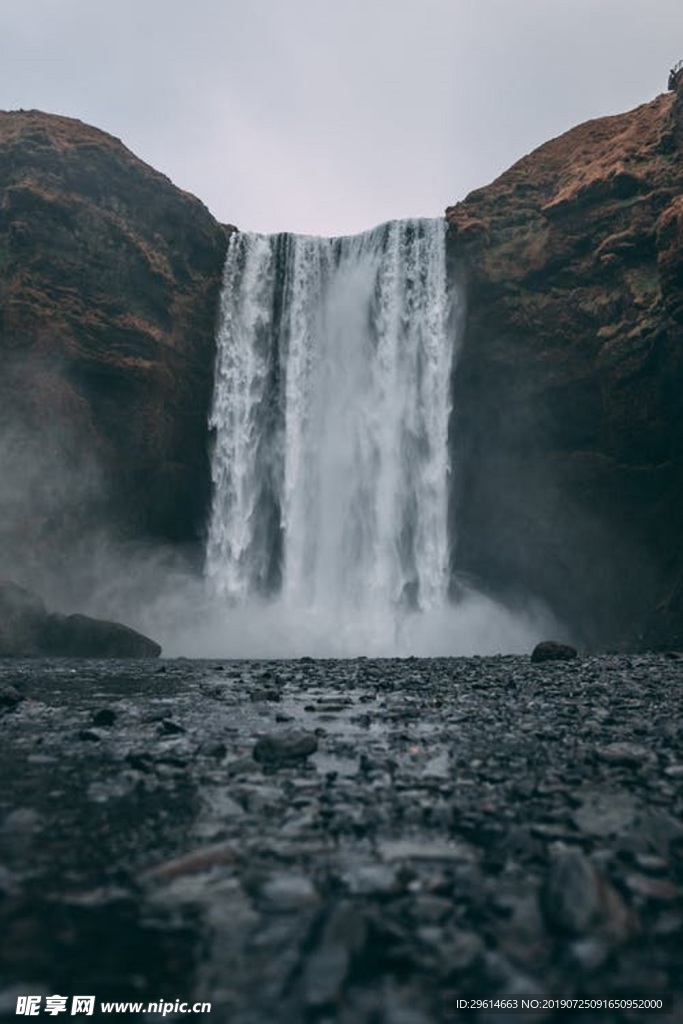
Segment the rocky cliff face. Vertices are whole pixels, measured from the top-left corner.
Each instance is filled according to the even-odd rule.
[[[683,420],[678,413],[683,385],[683,94],[660,97],[631,113],[584,124],[530,154],[493,183],[447,211],[453,266],[467,282],[466,341],[454,382],[453,450],[456,481],[457,567],[497,592],[540,594],[585,643],[683,643]],[[229,229],[219,226],[201,204],[135,158],[120,142],[75,120],[32,112],[0,113],[0,531],[1,569],[15,568],[11,556],[64,546],[95,520],[115,521],[130,535],[185,541],[201,536],[209,497],[206,424],[214,359],[214,320]]]
[[[495,181],[447,211],[453,262],[468,283],[467,339],[455,383],[455,461],[462,466],[459,482],[459,566],[504,589],[527,589],[543,596],[586,642],[683,643],[683,420],[680,411],[683,377],[683,92],[661,96],[632,112],[587,123],[542,146]]]
[[[196,535],[204,519],[209,484],[205,424],[212,380],[214,319],[229,228],[221,228],[199,201],[175,188],[166,178],[138,160],[115,138],[69,118],[24,111],[0,114],[0,357],[4,366],[0,383],[0,464],[0,526],[5,540],[34,546],[64,533],[74,534],[95,513],[133,533],[187,541]]]

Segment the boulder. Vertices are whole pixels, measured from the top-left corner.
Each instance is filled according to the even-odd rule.
[[[82,614],[62,615],[52,614],[47,617],[41,639],[42,653],[51,656],[104,658],[137,658],[158,657],[161,652],[161,646],[142,634],[123,624],[94,618]]]
[[[143,658],[159,656],[162,648],[154,641],[125,625],[80,614],[65,615],[48,612],[40,597],[10,581],[0,581],[0,656],[41,657]]]
[[[531,661],[535,663],[551,661],[567,661],[576,658],[578,653],[575,647],[555,641],[542,641],[536,645],[531,655]]]
[[[258,739],[253,750],[253,757],[255,761],[273,766],[290,764],[299,761],[303,761],[317,750],[318,744],[316,736],[312,733],[301,730],[290,730],[263,736]]]

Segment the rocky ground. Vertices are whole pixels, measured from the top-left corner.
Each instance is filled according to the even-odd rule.
[[[0,1012],[15,1020],[17,995],[92,994],[102,999],[211,1001],[210,1020],[233,1023],[406,1024],[495,1018],[491,1010],[467,1011],[457,1002],[469,997],[518,999],[510,1020],[648,1021],[683,1018],[683,656],[671,655],[595,656],[537,665],[524,657],[373,661],[197,662],[0,661]],[[521,997],[658,998],[674,994],[673,1017],[642,1010],[521,1011]]]

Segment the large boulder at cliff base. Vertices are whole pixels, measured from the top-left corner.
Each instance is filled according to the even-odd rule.
[[[161,645],[124,624],[93,618],[79,613],[66,616],[52,614],[46,622],[41,645],[47,655],[69,657],[117,658],[139,658],[158,657],[161,652]]]
[[[159,644],[126,625],[79,614],[65,615],[48,612],[40,597],[10,581],[0,581],[0,657],[53,657],[138,658],[158,657],[161,652]]]
[[[575,659],[578,654],[576,647],[556,641],[541,641],[535,646],[531,654],[531,663],[540,663],[552,661],[566,661]]]

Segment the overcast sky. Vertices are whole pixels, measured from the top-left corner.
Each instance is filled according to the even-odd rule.
[[[0,108],[37,108],[76,117],[115,134],[139,156],[203,200],[217,217],[248,230],[338,234],[356,232],[393,217],[440,216],[444,207],[486,183],[531,149],[585,119],[628,110],[665,90],[669,66],[683,56],[683,0],[115,0],[4,0],[0,13]]]

